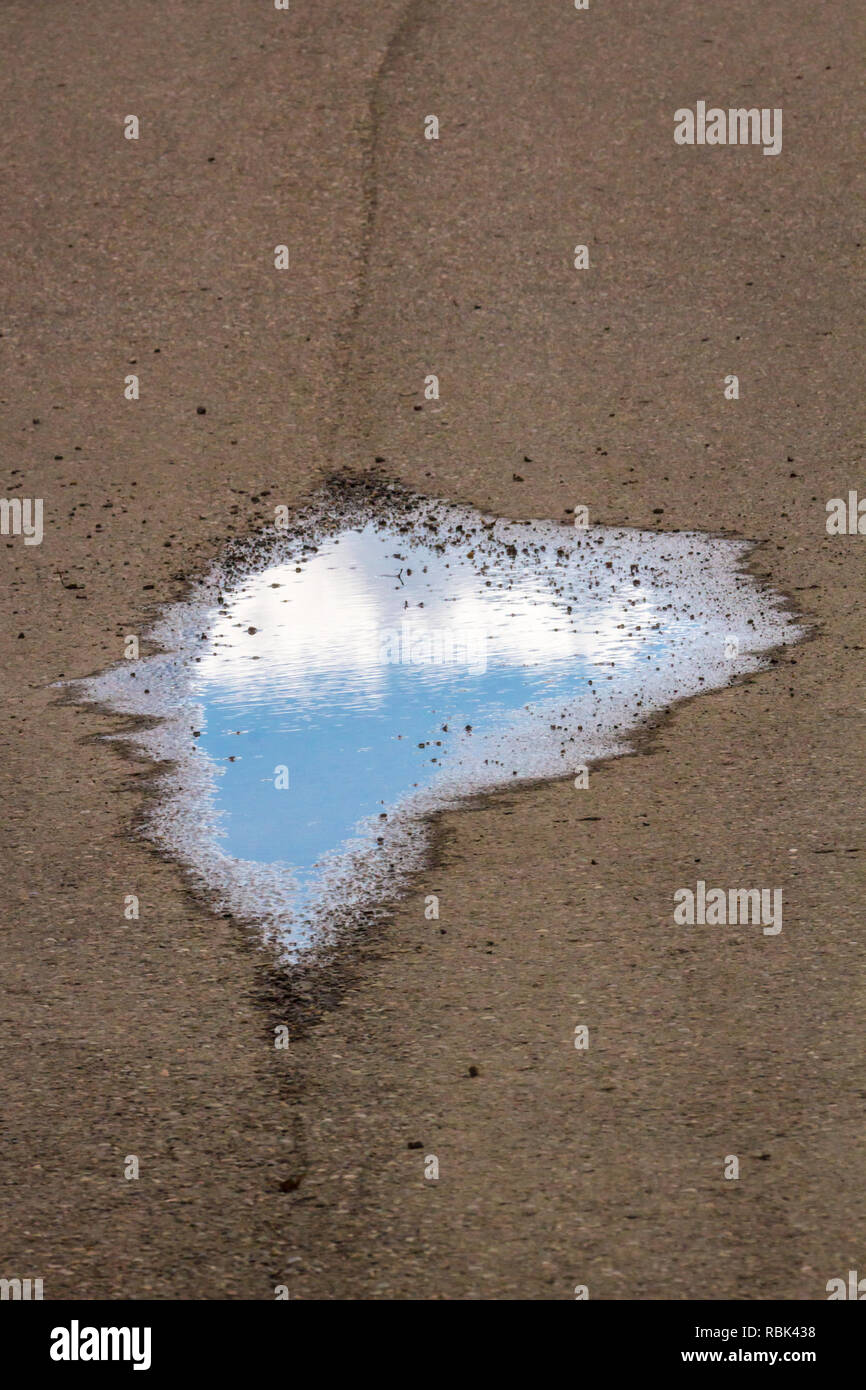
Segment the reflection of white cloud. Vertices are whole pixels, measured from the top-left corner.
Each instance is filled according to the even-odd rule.
[[[522,562],[487,565],[483,575],[454,549],[445,557],[369,527],[363,532],[346,533],[305,561],[274,566],[247,581],[240,591],[227,597],[228,614],[217,617],[207,653],[200,659],[199,680],[244,694],[264,685],[273,694],[284,688],[295,696],[349,690],[353,700],[378,701],[384,693],[390,634],[410,632],[414,650],[453,651],[457,661],[478,671],[493,665],[531,665],[575,658],[627,660],[640,644],[633,625],[640,621],[644,632],[654,616],[645,592],[621,582],[606,600],[588,587],[589,564],[574,558],[556,573],[569,581],[558,599],[546,577]]]
[[[652,711],[730,681],[733,675],[759,669],[756,655],[800,634],[782,611],[738,569],[747,546],[681,532],[679,535],[594,530],[574,543],[554,524],[496,522],[465,509],[436,507],[442,528],[459,522],[477,536],[477,522],[522,549],[512,567],[489,564],[481,573],[453,550],[444,557],[410,551],[403,536],[348,533],[296,569],[296,560],[232,588],[224,570],[217,570],[184,603],[169,608],[151,634],[156,651],[135,663],[121,662],[82,688],[120,713],[148,717],[138,732],[124,732],[159,762],[162,796],[150,806],[150,835],[211,891],[216,909],[259,921],[289,949],[302,948],[354,920],[360,908],[395,898],[425,861],[430,815],[462,798],[515,780],[561,777],[626,749],[625,735]],[[310,897],[305,870],[294,878],[287,864],[236,858],[230,854],[232,827],[250,815],[233,804],[234,787],[191,730],[214,726],[210,711],[237,696],[232,723],[254,730],[263,741],[277,737],[281,756],[267,760],[268,743],[261,741],[263,768],[282,761],[285,733],[295,734],[313,764],[319,750],[362,760],[377,776],[395,742],[388,718],[369,720],[379,726],[371,743],[350,720],[362,700],[382,701],[388,693],[406,720],[416,719],[418,741],[429,739],[423,688],[418,699],[404,702],[409,682],[387,681],[387,665],[379,665],[380,634],[408,619],[416,632],[484,630],[490,648],[490,663],[548,663],[530,677],[499,681],[506,697],[526,684],[542,694],[531,706],[495,708],[495,719],[468,732],[455,717],[448,737],[448,760],[392,797],[383,821],[379,808],[386,804],[370,789],[375,806],[341,806],[348,791],[337,773],[341,811],[355,809],[358,816],[352,840],[343,840],[346,817],[319,861]],[[340,716],[317,745],[306,741],[305,721],[285,721],[276,728],[270,709],[253,708],[296,695]],[[327,815],[327,796],[320,795],[335,774],[324,763],[308,785],[311,815]],[[273,817],[272,797],[261,798],[254,813],[264,842]],[[279,859],[294,858],[290,836],[276,835]],[[583,679],[590,662],[616,667],[598,672],[599,680]],[[228,615],[216,615],[213,605],[218,592],[227,595]],[[461,678],[454,682],[457,707],[468,684]],[[217,645],[200,642],[200,634],[211,625]],[[739,634],[739,654],[730,655],[730,638]],[[567,562],[545,571],[555,553]],[[415,761],[428,765],[428,743]],[[544,706],[549,688],[554,720]]]

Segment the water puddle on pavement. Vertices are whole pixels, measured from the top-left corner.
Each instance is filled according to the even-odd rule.
[[[287,955],[334,938],[339,928],[405,890],[427,854],[430,814],[477,794],[530,780],[569,777],[573,783],[575,817],[590,813],[592,762],[628,750],[627,735],[661,707],[760,668],[762,653],[800,634],[775,597],[740,568],[747,545],[701,536],[505,520],[382,487],[341,501],[323,500],[299,513],[292,528],[240,553],[166,614],[149,636],[162,648],[157,654],[121,663],[84,686],[84,698],[159,721],[131,736],[151,757],[170,761],[148,829],[153,838],[183,863],[218,908],[258,922]]]

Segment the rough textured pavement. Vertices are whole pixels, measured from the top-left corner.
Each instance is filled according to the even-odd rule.
[[[571,1298],[578,1282],[595,1298],[812,1298],[864,1259],[863,907],[863,537],[825,534],[825,501],[862,485],[858,281],[862,195],[855,63],[864,23],[854,0],[655,4],[630,0],[577,12],[563,0],[378,0],[375,6],[162,1],[44,6],[10,0],[3,7],[2,444],[2,495],[45,498],[43,545],[5,536],[0,733],[3,1125],[0,1129],[0,1274],[45,1278],[45,1297],[269,1298],[282,1281],[294,1297]],[[559,517],[580,502],[597,522],[724,532],[760,541],[753,568],[797,603],[814,635],[753,681],[676,708],[635,755],[593,773],[587,793],[564,783],[504,794],[442,819],[435,862],[376,938],[363,937],[323,992],[293,1002],[306,1027],[287,1053],[273,1050],[274,986],[254,937],[192,900],[179,873],[134,836],[151,769],[96,739],[113,720],[59,700],[53,681],[101,669],[233,536],[265,523],[333,466],[367,469],[378,456],[385,471],[421,489],[514,517]],[[672,111],[698,101],[784,108],[784,150],[675,147]],[[673,927],[672,893],[702,876],[710,884],[783,887],[785,929]],[[424,403],[423,376],[440,374],[442,400]],[[576,1023],[591,1027],[590,1052],[573,1049]],[[140,374],[141,400],[124,400],[124,376]],[[141,897],[141,921],[123,920],[127,893]],[[427,892],[440,895],[441,921],[424,920]],[[274,271],[275,244],[290,246],[290,271]],[[426,114],[439,115],[441,140],[422,138]],[[740,1181],[723,1180],[727,1154],[740,1156]],[[122,138],[127,113],[142,121],[138,142]],[[723,398],[726,374],[740,376],[740,400]],[[572,268],[576,243],[589,246],[589,270]],[[429,1153],[440,1159],[439,1184],[423,1179]],[[140,1180],[123,1179],[128,1154],[140,1157]]]

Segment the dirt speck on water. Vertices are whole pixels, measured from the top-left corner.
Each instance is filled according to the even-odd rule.
[[[850,275],[862,228],[850,186],[859,108],[853,63],[859,8],[845,0],[823,27],[807,0],[767,0],[755,25],[741,7],[629,5],[578,13],[557,0],[457,6],[318,4],[289,11],[210,0],[206,19],[179,0],[83,0],[75,6],[4,6],[6,156],[3,247],[3,495],[45,499],[43,544],[5,535],[0,853],[4,867],[0,1243],[6,1272],[44,1278],[46,1298],[272,1298],[279,1282],[296,1298],[398,1297],[571,1299],[578,1281],[596,1298],[823,1299],[827,1279],[849,1270],[863,1229],[862,1031],[862,833],[863,537],[826,535],[825,502],[859,486],[859,317]],[[605,765],[582,792],[562,783],[503,793],[440,819],[434,862],[382,931],[360,937],[327,978],[286,980],[236,918],[210,915],[185,890],[180,872],[133,834],[154,778],[151,766],[96,738],[121,722],[59,699],[53,682],[103,670],[223,549],[301,501],[333,469],[368,474],[375,461],[408,486],[506,517],[563,516],[586,505],[593,523],[715,532],[759,541],[753,571],[799,605],[814,635],[747,683],[693,700],[656,724],[640,755]],[[672,113],[688,92],[741,103],[743,72],[763,75],[749,104],[785,106],[784,151],[676,147]],[[697,881],[784,890],[783,932],[672,924],[673,893]],[[442,125],[439,143],[424,141],[421,115],[432,104]],[[141,139],[123,139],[123,112],[141,113]],[[123,378],[134,359],[141,397],[125,399]],[[290,243],[290,270],[274,270],[274,246]],[[740,1181],[723,1180],[727,1154],[740,1155]],[[427,373],[440,375],[440,400],[423,399]],[[589,268],[573,269],[574,244],[588,244]],[[739,375],[740,399],[724,399],[727,374]],[[123,1178],[127,1155],[139,1156],[140,1178]]]

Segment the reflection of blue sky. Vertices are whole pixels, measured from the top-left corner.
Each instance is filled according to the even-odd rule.
[[[197,671],[195,697],[205,709],[200,744],[225,772],[217,781],[217,801],[226,834],[221,847],[230,855],[259,862],[286,861],[304,878],[320,856],[341,846],[361,818],[385,811],[416,786],[425,787],[460,758],[467,740],[503,725],[522,708],[574,699],[591,679],[597,685],[612,674],[618,690],[640,681],[640,663],[670,646],[670,631],[649,629],[660,619],[652,610],[652,594],[594,574],[591,590],[583,570],[571,572],[574,588],[558,596],[551,584],[550,561],[491,561],[483,573],[453,551],[442,557],[397,535],[368,527],[327,543],[305,560],[276,566],[248,580],[212,618],[212,639]],[[275,766],[289,767],[290,790],[274,789]],[[407,637],[425,661],[410,663],[392,658],[407,654]],[[455,659],[432,665],[429,656],[450,648]],[[553,581],[560,586],[568,570],[554,569]]]

